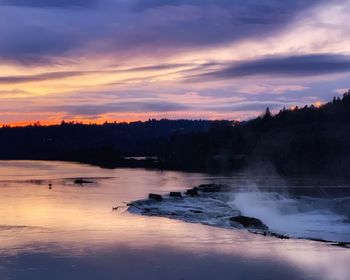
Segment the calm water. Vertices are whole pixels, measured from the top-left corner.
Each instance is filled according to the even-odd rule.
[[[164,193],[169,191],[180,190],[203,183],[221,180],[234,180],[234,178],[217,178],[202,174],[191,174],[179,172],[163,172],[138,169],[124,169],[108,170],[85,165],[57,162],[45,162],[13,161],[0,163],[0,279],[69,279],[210,279],[333,279],[346,280],[350,279],[350,250],[310,241],[300,240],[282,240],[249,234],[244,231],[223,229],[162,218],[133,215],[125,211],[111,211],[112,206],[121,205],[125,202],[143,198],[150,192]],[[82,186],[73,185],[73,179],[78,177],[93,178],[94,184]],[[48,189],[48,183],[53,183],[53,190]]]

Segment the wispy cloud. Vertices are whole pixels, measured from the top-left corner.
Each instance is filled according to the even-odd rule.
[[[0,0],[0,6],[14,6],[25,7],[46,8],[53,7],[57,8],[78,7],[93,7],[99,1],[95,0],[44,0],[46,1],[38,0]]]
[[[181,111],[189,109],[189,107],[185,105],[172,102],[160,101],[146,101],[140,102],[122,102],[105,104],[95,105],[97,104],[74,105],[45,106],[41,109],[46,111],[61,112],[78,115],[99,115],[109,113],[134,112],[136,113],[155,112],[166,112]]]
[[[43,73],[31,75],[22,75],[4,76],[0,76],[0,84],[14,84],[18,83],[37,82],[61,79],[73,77],[77,76],[81,76],[87,72],[79,71],[68,71],[66,72],[53,72]]]
[[[283,57],[271,57],[242,62],[234,62],[230,65],[218,70],[202,74],[197,78],[209,79],[207,78],[220,79],[235,78],[258,75],[281,76],[309,76],[339,73],[350,72],[350,56],[333,54],[311,54],[307,55],[303,55]]]
[[[154,56],[164,52],[168,57],[186,51],[244,39],[260,37],[277,32],[291,21],[301,11],[322,3],[324,0],[286,0],[282,2],[277,0],[260,1],[256,0],[246,1],[242,0],[168,1],[145,1],[141,0],[125,1],[81,0],[0,0],[2,7],[0,11],[0,35],[2,39],[0,43],[0,59],[20,63],[34,64],[38,62],[51,64],[53,60],[64,57],[84,56],[88,53],[103,52],[113,54],[120,58],[148,55]],[[91,9],[74,9],[77,7],[88,7]]]
[[[350,9],[349,1],[299,0],[125,0],[0,0],[0,96],[1,106],[0,121],[50,120],[66,117],[73,119],[100,120],[118,118],[122,120],[155,117],[224,118],[248,117],[261,113],[267,106],[276,110],[284,106],[299,105],[320,100],[329,100],[334,93],[350,85],[350,25],[347,20]]]
[[[32,82],[39,82],[51,80],[56,80],[74,77],[92,74],[98,74],[102,75],[107,74],[134,73],[139,72],[147,72],[147,73],[160,71],[163,70],[170,70],[174,71],[179,68],[184,67],[189,67],[193,69],[194,65],[189,63],[176,63],[172,64],[171,63],[167,64],[158,64],[127,68],[116,68],[93,70],[71,71],[67,71],[45,72],[36,74],[28,75],[18,75],[4,76],[0,76],[0,84],[12,84]],[[127,78],[122,81],[134,81],[142,78]],[[149,78],[149,75],[144,77]]]

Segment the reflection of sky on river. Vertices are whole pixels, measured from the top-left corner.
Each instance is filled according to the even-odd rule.
[[[350,271],[348,267],[350,255],[348,250],[309,241],[281,240],[252,235],[242,231],[227,230],[154,217],[144,217],[122,212],[112,212],[111,207],[133,199],[144,197],[150,191],[167,191],[182,188],[208,180],[203,175],[174,172],[163,172],[125,169],[117,170],[104,170],[99,168],[73,164],[59,163],[0,163],[1,188],[0,205],[0,279],[7,279],[191,279],[226,279],[230,275],[236,279],[317,279],[346,279]],[[96,184],[82,187],[74,186],[71,179],[62,178],[85,177],[107,177],[97,180]],[[47,186],[49,180],[55,185],[51,191]],[[29,182],[29,180],[40,179],[45,181]]]

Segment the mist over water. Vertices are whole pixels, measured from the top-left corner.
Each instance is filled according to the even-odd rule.
[[[306,197],[292,198],[284,194],[256,191],[243,192],[232,194],[232,200],[228,203],[233,205],[239,209],[243,215],[254,217],[261,219],[272,231],[293,237],[322,239],[327,240],[343,242],[350,242],[350,224],[347,217],[334,211],[334,207],[340,199],[338,198],[320,198]]]
[[[299,185],[294,182],[287,182],[282,178],[276,175],[275,171],[269,166],[259,166],[260,173],[250,170],[231,180],[227,178],[222,178],[212,182],[223,184],[224,188],[219,192],[200,193],[199,198],[185,196],[181,201],[166,198],[161,204],[149,202],[153,208],[149,211],[138,211],[141,209],[130,209],[138,213],[163,216],[186,221],[227,228],[237,227],[237,224],[231,224],[230,218],[239,215],[251,217],[260,219],[268,227],[270,232],[298,239],[311,239],[338,242],[350,242],[350,188],[345,186],[330,185],[308,180],[308,185]],[[261,172],[270,175],[262,177]]]

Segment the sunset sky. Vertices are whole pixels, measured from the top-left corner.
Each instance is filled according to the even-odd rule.
[[[53,123],[68,120],[92,122],[145,120],[149,118],[234,119],[247,119],[261,113],[268,106],[274,111],[283,108],[328,101],[335,95],[342,94],[350,84],[350,1],[341,0],[123,0],[0,0],[0,123],[25,123],[39,121],[43,123]]]

